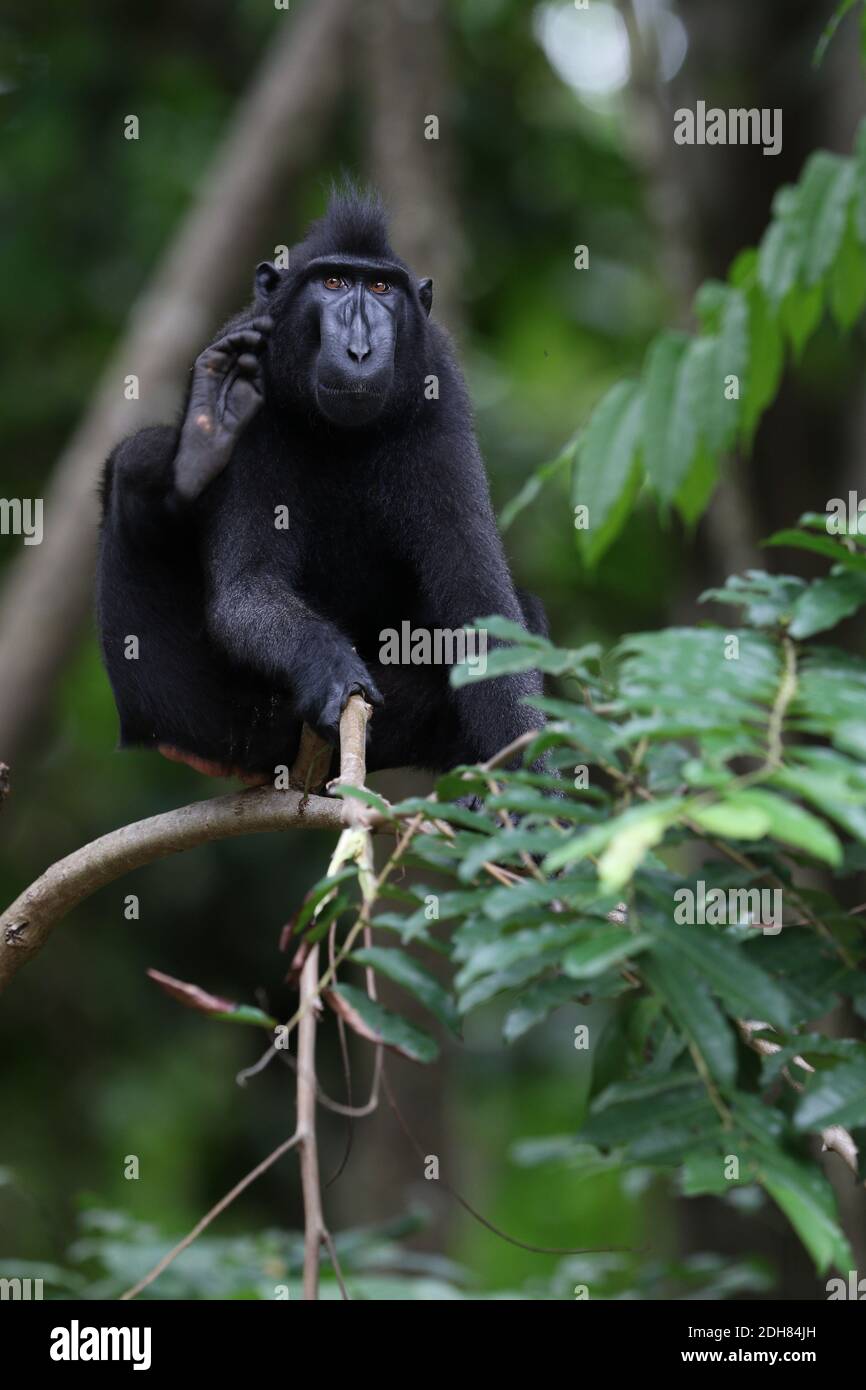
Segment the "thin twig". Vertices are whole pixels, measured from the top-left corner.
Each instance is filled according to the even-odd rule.
[[[771,711],[767,731],[767,754],[761,772],[766,775],[777,771],[782,765],[784,752],[783,739],[785,715],[796,694],[798,684],[796,647],[791,638],[785,636],[782,640],[784,656],[784,666],[783,673]]]
[[[515,754],[521,751],[541,734],[542,729],[533,729],[525,732],[501,749],[489,759],[479,765],[482,772],[489,772],[499,767],[504,763],[509,761]]]
[[[378,1090],[378,1069],[376,1067],[370,1096],[367,1102],[360,1106],[352,1106],[336,1101],[317,1084],[316,1091],[317,1103],[330,1112],[353,1119],[364,1118],[375,1112],[379,1105]],[[281,1049],[278,1058],[296,1074],[298,1069],[297,1060],[288,1053]],[[381,1046],[377,1044],[377,1057],[381,1052]],[[326,1187],[336,1180],[337,1173],[329,1182]]]
[[[281,1157],[300,1142],[302,1136],[297,1131],[242,1179],[209,1210],[183,1240],[170,1250],[138,1283],[121,1295],[121,1302],[133,1299],[157,1278],[236,1198]]]
[[[574,1248],[544,1247],[528,1243],[511,1236],[496,1226],[481,1214],[453,1187],[440,1174],[437,1180],[442,1188],[476,1221],[499,1238],[509,1244],[533,1253],[563,1255],[582,1255],[604,1253],[640,1253],[629,1247],[611,1247],[572,1249]],[[385,1070],[383,1074],[383,1085],[388,1102],[410,1144],[423,1163],[426,1159],[428,1151],[419,1143],[402,1114]]]
[[[348,1049],[347,1032],[344,1019],[338,1015],[337,1020],[338,1041],[343,1072],[347,1106],[352,1107],[352,1083],[351,1062]],[[354,1128],[352,1117],[347,1117],[346,1136],[343,1153],[335,1171],[325,1184],[325,1190],[329,1189],[341,1176],[349,1160],[353,1146]],[[328,934],[329,962],[333,963],[335,956],[335,949],[337,924],[335,919],[330,926]],[[320,1090],[317,1089],[317,1098],[320,1098]]]
[[[323,1228],[322,1237],[328,1251],[335,1277],[344,1301],[351,1301],[345,1284],[333,1239],[330,1232],[327,1228]]]
[[[320,1006],[317,986],[319,949],[317,944],[310,951],[302,969],[300,985],[301,1006],[304,1011],[299,1025],[298,1048],[298,1067],[296,1088],[297,1110],[297,1125],[300,1148],[305,1237],[304,1244],[303,1301],[315,1301],[318,1297],[319,1271],[319,1252],[324,1230],[318,1160],[316,1124],[316,1085],[315,1057],[317,1010]]]

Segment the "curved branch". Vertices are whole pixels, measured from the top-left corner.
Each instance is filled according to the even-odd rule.
[[[156,860],[213,841],[250,834],[291,829],[342,829],[353,820],[354,808],[351,802],[265,786],[204,800],[124,826],[93,841],[55,863],[14,901],[0,917],[0,993],[14,976],[44,946],[55,925],[80,902],[125,873]],[[301,761],[307,762],[315,750],[310,740],[304,742],[292,775],[296,781]],[[394,829],[384,817],[371,811],[366,822],[372,830]],[[364,703],[354,696],[349,704]]]

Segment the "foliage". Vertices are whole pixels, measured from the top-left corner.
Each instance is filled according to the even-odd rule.
[[[633,509],[640,489],[651,490],[640,450],[631,454],[630,486],[617,494],[616,482],[629,460],[628,407],[645,388],[647,373],[605,396],[622,372],[634,378],[636,364],[667,311],[652,225],[647,220],[643,179],[624,136],[629,127],[591,110],[556,78],[530,32],[532,8],[513,0],[481,5],[460,2],[451,9],[454,80],[446,94],[453,127],[452,146],[459,182],[466,191],[461,211],[468,262],[460,284],[466,318],[464,342],[482,442],[498,495],[516,492],[538,459],[554,454],[597,399],[614,403],[592,415],[594,434],[584,431],[580,448],[587,448],[579,501],[599,509],[597,532],[576,533],[582,554],[595,563],[631,513],[627,541],[575,599],[575,560],[558,501],[540,473],[509,509],[511,519],[536,497],[538,505],[508,539],[517,572],[546,598],[555,630],[567,644],[663,623],[677,576],[677,552],[644,509]],[[320,834],[277,844],[268,836],[213,845],[142,871],[122,886],[98,895],[5,1004],[7,1039],[18,1060],[3,1081],[2,1106],[23,1121],[9,1130],[4,1158],[15,1161],[28,1178],[13,1206],[8,1185],[0,1194],[7,1250],[43,1249],[57,1262],[64,1234],[64,1209],[71,1192],[97,1184],[103,1204],[121,1206],[166,1230],[186,1231],[211,1200],[262,1154],[258,1141],[274,1124],[273,1091],[249,1086],[240,1105],[230,1079],[248,1060],[249,1029],[197,1028],[198,1021],[141,984],[146,966],[160,965],[185,979],[200,976],[204,959],[212,988],[253,998],[262,973],[262,958],[290,900],[302,901],[314,858],[325,859],[331,847]],[[15,343],[0,389],[0,405],[7,427],[7,492],[41,493],[58,450],[74,424],[136,296],[189,201],[251,70],[286,18],[245,2],[238,7],[218,0],[205,27],[198,6],[158,4],[154,10],[120,12],[88,0],[80,7],[51,6],[52,21],[18,4],[11,7],[3,69],[6,121],[3,245],[7,263],[6,336]],[[582,1116],[583,1069],[577,1087],[568,1068],[581,1054],[557,1055],[558,1023],[564,1018],[599,1019],[599,1009],[584,1014],[584,1003],[622,982],[622,993],[599,1006],[610,1018],[593,1052],[592,1107],[608,1085],[637,1076],[649,1065],[659,1075],[682,1034],[662,1027],[668,1009],[646,985],[637,993],[612,964],[606,977],[568,976],[561,961],[571,949],[571,969],[588,970],[583,938],[540,953],[545,971],[515,943],[515,960],[499,974],[484,969],[439,1000],[441,1009],[454,1013],[458,998],[489,1039],[490,1016],[508,1000],[505,1035],[509,1043],[525,1037],[524,1048],[468,1048],[463,1066],[448,1070],[446,1113],[462,1102],[466,1107],[460,1134],[463,1151],[474,1155],[487,1144],[492,1166],[515,1125],[545,1138],[526,1142],[515,1152],[522,1169],[510,1164],[487,1193],[491,1213],[508,1228],[533,1234],[528,1212],[554,1208],[552,1223],[566,1221],[582,1236],[587,1228],[621,1231],[625,1202],[619,1183],[598,1191],[608,1172],[623,1172],[632,1193],[645,1170],[621,1161],[618,1149],[576,1147],[571,1134],[557,1146],[556,1132],[574,1128],[560,1111],[573,1104],[575,1121]],[[14,769],[14,801],[3,814],[8,843],[2,866],[5,901],[74,845],[96,837],[109,827],[209,792],[193,773],[144,754],[114,754],[111,699],[92,640],[56,694],[56,723],[46,724],[35,752]],[[471,904],[478,908],[481,880],[455,876],[480,838],[493,839],[483,816],[463,819],[442,806],[459,836],[458,850],[429,843],[423,869],[439,898],[441,926],[425,916],[425,905],[403,881],[381,884],[376,950],[392,957],[392,976],[407,970],[397,951],[418,971],[441,978],[442,961],[456,950],[443,935],[468,928]],[[847,747],[808,727],[812,709],[788,738],[837,758],[835,773],[813,755],[805,764],[812,792],[844,817],[832,822],[820,805],[783,786],[767,790],[815,817],[843,848],[844,865],[832,870],[837,897],[850,904],[849,880],[856,870],[862,826],[858,785],[839,771],[838,758],[857,765],[857,713],[838,719],[833,732]],[[753,1083],[756,1068],[790,1121],[779,1142],[799,1157],[805,1131],[794,1128],[794,1116],[804,1102],[784,1080],[785,1070],[798,1080],[793,1062],[807,1039],[816,1077],[832,1071],[840,1098],[851,1093],[857,1107],[858,1045],[801,1031],[776,1054],[758,1057],[731,1028],[729,1012],[718,1004],[733,1042],[706,1048],[723,1073],[732,1045],[738,1069],[738,1089]],[[346,113],[279,209],[263,256],[319,210],[328,175],[345,165],[362,170],[364,160],[355,113]],[[832,417],[844,429],[849,404],[836,389],[857,368],[857,337],[843,345],[828,331],[812,340],[797,373],[801,397],[809,402],[808,419]],[[665,1277],[652,1257],[644,1257],[638,1273],[626,1276],[627,1256],[563,1260],[554,1297],[570,1297],[573,1284],[589,1278],[594,1295],[656,1297]],[[709,382],[714,398],[706,426],[730,419],[716,391],[724,324],[712,316],[746,292],[751,305],[767,296],[759,279],[709,288],[696,343],[691,383]],[[862,226],[849,220],[835,262],[818,277],[833,318],[842,325],[853,315],[863,288]],[[678,790],[669,780],[683,764],[679,744],[699,757],[693,734],[648,737],[640,765],[647,789],[660,798]],[[788,324],[770,301],[764,333],[766,389],[778,376],[775,359],[809,324],[816,307],[805,272],[795,294],[800,310]],[[567,829],[549,828],[557,841],[585,833],[604,817],[611,787],[603,781],[565,797],[556,817]],[[828,91],[837,79],[825,68],[820,89],[803,73],[804,113],[786,129],[786,153],[827,125]],[[499,781],[513,802],[523,797],[524,820],[509,833],[507,862],[523,865],[513,852],[518,829],[535,836],[545,827],[530,774],[503,774]],[[752,576],[743,623],[753,629],[761,611],[780,612],[805,589],[800,580],[755,582]],[[733,66],[730,45],[702,69],[692,46],[690,85],[719,81],[723,90],[741,91],[747,55],[737,50]],[[272,1184],[264,1177],[245,1198],[242,1222],[269,1226],[286,1211],[283,1174]],[[481,1231],[471,1268],[485,1267],[493,1284],[523,1287],[524,1263],[517,1278],[502,1274],[516,1253]],[[816,975],[811,944],[796,974],[802,1008],[836,997],[830,965]],[[603,705],[594,711],[568,700],[564,712],[552,711],[589,739],[621,721]],[[771,54],[792,43],[802,52],[803,19],[781,9],[767,31]],[[703,1295],[671,1277],[667,1296],[723,1296],[737,1289],[737,1265],[710,1274]],[[770,953],[770,973],[786,937],[813,937],[803,929],[741,944],[733,931],[695,926],[702,937],[715,931],[723,941]],[[231,1239],[224,1245],[204,1238],[201,1280],[188,1280],[185,1296],[208,1296],[206,1265],[234,1259]],[[825,686],[836,700],[850,669],[845,658],[831,665],[823,648],[824,679],[811,685],[816,708],[822,711]],[[724,449],[716,458],[691,461],[693,515],[711,488]],[[666,830],[660,851],[684,874],[681,856],[694,852],[695,839],[676,824]],[[147,1254],[115,1276],[114,1289],[129,1283],[166,1250],[166,1239],[151,1227]],[[805,445],[784,457],[794,496],[805,475],[815,484]],[[831,491],[850,472],[851,460],[840,451],[818,457]],[[574,233],[593,247],[593,275],[575,275],[570,253]],[[700,258],[711,264],[722,243],[718,219],[701,227]],[[670,978],[658,973],[662,948],[648,945],[634,957],[635,972],[656,970],[674,999]],[[146,1182],[125,1182],[116,1156],[131,1151],[142,1154]],[[135,148],[120,138],[124,112],[139,110],[146,136]],[[527,928],[480,913],[479,922],[491,930],[490,946]],[[809,585],[799,618],[806,628],[823,609],[826,593]],[[233,1274],[211,1285],[233,1295],[250,1288],[250,1279],[236,1261]],[[548,465],[547,478],[574,472],[574,442]],[[141,894],[142,921],[132,923],[122,915],[126,888]],[[382,1200],[372,1181],[366,1190],[352,1187],[350,1210]],[[506,892],[530,892],[525,879],[508,889],[490,879],[489,900],[500,908]],[[137,1244],[139,1222],[128,1220],[113,1231],[117,1241]],[[756,1189],[741,1186],[720,1200],[743,1209]],[[64,1022],[53,1029],[33,1029],[34,998],[39,1011]],[[811,526],[808,549],[832,545],[839,564],[839,545]],[[454,969],[478,963],[483,933],[477,930],[473,947]],[[606,753],[628,768],[635,749],[605,746]],[[832,931],[852,925],[821,898]],[[837,1096],[818,1092],[818,1117],[833,1112]],[[342,920],[348,902],[336,898],[327,908],[328,920]],[[679,1173],[686,1190],[703,1175],[694,1163]],[[513,1195],[523,1173],[530,1175],[509,1209],[502,1209],[506,1184]],[[758,447],[751,477],[757,484],[769,459]],[[0,557],[4,564],[17,556],[18,541],[7,536]],[[687,511],[688,493],[681,488],[667,513]],[[682,446],[675,437],[670,478],[682,465]],[[482,781],[474,782],[495,821],[499,816]],[[635,930],[634,922],[615,924],[598,917],[596,927]],[[437,855],[455,881],[443,892]],[[839,197],[830,225],[828,247],[836,243]],[[56,1163],[57,1130],[65,1134],[63,1164]],[[853,593],[831,588],[831,598],[851,604]],[[777,168],[767,161],[763,189],[769,190]],[[779,651],[778,630],[771,620],[764,630]],[[663,409],[656,413],[656,430],[669,430]],[[696,715],[703,702],[692,690],[688,701]],[[334,1039],[321,1030],[324,1060]],[[687,1048],[675,1056],[677,1066],[694,1056]],[[809,862],[802,849],[783,862]],[[572,653],[554,660],[577,669]],[[685,5],[681,16],[691,31],[693,17]],[[810,228],[824,230],[822,208]],[[689,420],[684,442],[694,439],[695,423]],[[672,684],[686,674],[685,667],[671,671]],[[484,997],[494,998],[493,1008],[482,1016]],[[736,448],[751,440],[738,428]],[[733,178],[749,164],[745,150]],[[814,36],[825,18],[812,15]],[[539,1024],[563,1004],[545,1030]],[[736,851],[749,848],[735,839],[727,847]],[[550,922],[559,927],[561,914],[551,909]],[[446,1285],[451,1276],[440,1268],[435,1274]],[[582,1180],[569,1186],[563,1183],[573,1172]],[[650,1199],[645,1195],[632,1206],[645,1209]],[[542,1297],[546,1282],[538,1282],[533,1293]],[[235,1019],[256,1017],[234,1008]],[[842,34],[853,32],[850,12]],[[820,164],[839,169],[831,155]],[[478,1084],[466,1081],[475,1066]],[[699,1019],[682,1012],[697,1030]],[[854,1000],[863,1013],[863,991]],[[745,408],[742,389],[736,416]],[[580,860],[568,871],[575,880]],[[681,1011],[691,1001],[679,995]],[[591,688],[582,668],[581,685]],[[725,881],[716,861],[717,882]],[[189,1267],[184,1255],[177,1272]]]
[[[543,483],[562,469],[570,469],[577,542],[587,563],[594,566],[622,530],[642,489],[653,495],[664,516],[674,509],[688,526],[694,525],[709,504],[725,455],[751,447],[758,424],[778,392],[787,353],[799,359],[827,310],[843,332],[855,326],[866,304],[866,123],[862,124],[850,158],[819,150],[808,159],[798,184],[778,189],[770,222],[758,248],[746,250],[735,259],[726,282],[707,281],[698,292],[694,306],[698,334],[662,330],[649,347],[640,379],[618,381],[603,397],[566,450],[531,477],[501,519],[506,526],[536,497]]]
[[[588,1255],[561,1260],[549,1278],[532,1279],[525,1288],[485,1293],[466,1269],[442,1256],[408,1248],[407,1241],[429,1226],[428,1215],[420,1209],[378,1226],[343,1231],[334,1241],[350,1298],[365,1301],[456,1301],[468,1299],[570,1299],[581,1286],[592,1288],[594,1295],[621,1299],[674,1297],[716,1299],[739,1293],[767,1291],[770,1282],[766,1269],[754,1260],[732,1261],[704,1253],[681,1260],[654,1259],[639,1265],[626,1255]],[[304,1239],[302,1233],[264,1230],[254,1235],[201,1236],[139,1298],[171,1300],[295,1300],[300,1294]],[[45,1298],[114,1300],[146,1274],[165,1250],[167,1237],[152,1226],[115,1211],[89,1207],[79,1215],[79,1231],[63,1265],[15,1262],[14,1277],[44,1280]],[[324,1270],[320,1297],[338,1301],[342,1295],[332,1272]]]
[[[506,997],[505,1040],[520,1038],[560,1007],[610,1002],[604,1033],[586,1038],[594,1072],[588,1109],[576,1133],[551,1147],[547,1158],[573,1160],[580,1173],[601,1165],[678,1173],[686,1195],[720,1194],[758,1183],[788,1216],[820,1271],[853,1266],[829,1184],[810,1154],[809,1139],[835,1124],[866,1133],[866,1043],[821,1037],[814,1022],[845,998],[866,1018],[863,929],[848,905],[866,859],[866,660],[813,640],[866,602],[861,573],[866,541],[858,536],[827,540],[837,558],[828,575],[809,584],[795,577],[754,572],[704,596],[737,609],[741,627],[674,628],[626,637],[608,662],[594,648],[568,653],[497,618],[483,623],[501,641],[487,676],[537,665],[566,675],[570,698],[538,699],[550,722],[525,750],[525,767],[491,773],[464,768],[439,780],[437,806],[416,797],[394,805],[388,814],[413,828],[401,857],[424,872],[382,901],[387,878],[377,879],[377,926],[400,943],[356,953],[357,961],[383,973],[448,1025],[452,1014],[416,951],[450,958],[456,1012],[463,1018],[495,997]],[[810,546],[816,518],[807,518],[785,543]],[[451,800],[468,789],[483,799],[483,811],[470,813]],[[544,750],[552,772],[531,769]],[[421,815],[445,828],[423,834]],[[424,1060],[413,1026],[414,1059]]]
[[[824,28],[814,53],[813,62],[816,67],[821,64],[829,46],[834,38],[842,21],[856,6],[860,6],[861,53],[866,62],[866,11],[862,6],[862,0],[838,0],[837,6]]]

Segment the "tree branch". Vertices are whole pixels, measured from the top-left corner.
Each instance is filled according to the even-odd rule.
[[[315,1066],[316,1029],[321,1006],[318,993],[319,947],[315,944],[310,950],[302,970],[300,982],[300,1003],[301,1013],[298,1036],[298,1067],[296,1081],[296,1096],[297,1130],[300,1142],[301,1175],[305,1224],[303,1288],[304,1301],[314,1301],[318,1298],[320,1245],[324,1237],[324,1222],[322,1209],[316,1126],[316,1103],[317,1081]]]
[[[318,1085],[315,1064],[316,1029],[320,1010],[319,945],[314,943],[307,956],[301,972],[298,1032],[298,1065],[296,1086],[297,1108],[297,1131],[300,1138],[301,1175],[305,1222],[303,1301],[314,1301],[318,1299],[320,1252],[322,1241],[334,1254],[323,1216],[316,1130]],[[351,696],[340,719],[340,774],[336,782],[363,788],[366,776],[366,729],[372,710],[360,695]],[[367,809],[348,799],[342,808],[350,826],[358,827],[369,819]],[[346,1293],[335,1261],[335,1268],[344,1298]]]
[[[0,917],[0,993],[16,973],[42,949],[55,925],[73,908],[102,887],[130,871],[161,858],[210,842],[250,834],[291,829],[341,829],[355,821],[357,803],[268,787],[259,787],[190,804],[117,829],[86,845],[56,863],[22,893]],[[304,738],[291,776],[303,786],[318,750],[328,746],[308,735]],[[365,809],[365,823],[372,830],[394,830],[383,816]],[[361,697],[352,697],[343,718],[362,728],[355,705],[368,709]],[[363,782],[363,750],[359,759],[350,754],[356,786],[359,766]]]
[[[311,948],[303,966],[300,983],[299,1034],[296,1085],[296,1125],[294,1134],[236,1185],[196,1225],[143,1279],[121,1297],[130,1301],[162,1273],[238,1195],[290,1148],[299,1147],[305,1224],[303,1295],[305,1301],[318,1299],[320,1248],[323,1242],[329,1250],[343,1298],[348,1298],[332,1240],[323,1219],[316,1127],[316,1108],[319,1089],[315,1067],[315,1033],[320,1007],[318,969],[319,949],[317,944]],[[352,785],[363,786],[365,779],[366,727],[372,711],[361,696],[351,696],[340,720],[341,776],[346,780],[351,772]],[[291,777],[307,776],[320,751],[329,746],[305,729]],[[328,807],[351,813],[353,803],[337,804],[318,797],[306,799]],[[258,794],[258,790],[218,800],[234,803]],[[304,801],[292,793],[277,793],[281,798],[294,795],[296,800]],[[341,825],[341,817],[327,823]]]

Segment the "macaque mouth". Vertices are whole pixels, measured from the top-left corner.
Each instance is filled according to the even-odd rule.
[[[384,392],[371,390],[363,385],[354,387],[333,387],[318,382],[317,390],[332,396],[367,397],[375,400],[383,399]]]
[[[320,380],[316,386],[316,397],[320,413],[333,424],[346,427],[368,425],[382,414],[388,397],[388,389],[381,389],[381,380],[355,381],[351,384],[328,384]]]
[[[320,383],[319,388],[329,394],[342,395],[376,395],[380,393],[371,392],[363,386],[355,387],[333,387],[321,384]]]

